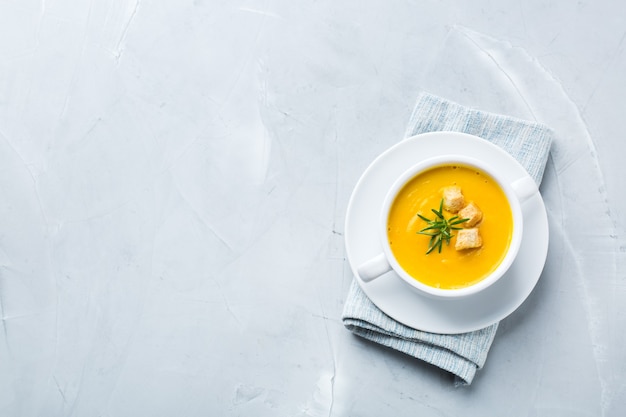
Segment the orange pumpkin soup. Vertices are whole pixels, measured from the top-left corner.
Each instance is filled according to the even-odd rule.
[[[432,168],[411,179],[400,191],[393,202],[389,213],[387,232],[390,245],[396,259],[409,275],[427,285],[438,288],[447,289],[463,288],[475,284],[493,272],[504,258],[508,250],[513,232],[513,216],[505,194],[496,181],[484,172],[478,169],[461,165],[445,165]],[[429,219],[435,219],[435,214],[430,209],[439,209],[444,189],[451,186],[460,187],[466,202],[475,202],[482,210],[482,219],[478,225],[482,239],[482,246],[474,249],[455,250],[456,236],[459,231],[452,230],[453,235],[448,245],[444,243],[441,252],[435,250],[426,255],[431,237],[417,233],[428,225],[417,213]],[[444,210],[443,214],[447,219],[455,215]]]

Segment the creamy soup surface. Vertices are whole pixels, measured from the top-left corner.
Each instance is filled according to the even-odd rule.
[[[399,263],[413,278],[433,287],[445,289],[463,288],[479,282],[496,269],[505,256],[510,244],[513,231],[513,219],[510,207],[503,191],[494,179],[487,174],[475,168],[458,165],[446,165],[429,169],[415,177],[402,188],[392,204],[388,219],[388,238],[394,255]],[[483,217],[478,226],[482,237],[482,247],[474,249],[455,250],[455,242],[457,231],[453,231],[454,236],[448,245],[444,243],[440,253],[436,250],[426,254],[429,245],[430,237],[417,233],[428,224],[419,217],[418,213],[429,219],[435,219],[435,214],[430,210],[439,208],[444,188],[451,186],[460,186],[466,202],[474,202],[482,211]],[[444,210],[443,214],[448,219],[456,214]]]

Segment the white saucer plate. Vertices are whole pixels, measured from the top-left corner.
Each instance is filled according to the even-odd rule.
[[[516,260],[504,276],[492,286],[477,294],[460,299],[448,300],[429,298],[418,293],[392,271],[370,282],[365,282],[358,276],[357,266],[382,252],[377,226],[384,198],[395,179],[411,166],[424,159],[448,153],[452,150],[457,153],[485,160],[511,182],[528,175],[524,168],[509,154],[498,146],[475,136],[454,132],[431,132],[405,139],[381,154],[365,171],[355,187],[349,203],[346,217],[345,236],[347,257],[358,284],[375,305],[392,318],[410,327],[429,332],[447,334],[463,333],[480,329],[502,320],[516,310],[530,294],[538,281],[546,260],[549,236],[547,215],[543,199],[538,193],[522,204],[524,220],[523,240]]]

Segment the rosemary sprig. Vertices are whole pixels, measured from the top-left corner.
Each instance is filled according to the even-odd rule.
[[[416,233],[430,236],[429,245],[426,254],[430,254],[437,247],[439,254],[441,252],[444,241],[449,246],[450,240],[453,236],[452,231],[461,229],[458,225],[469,220],[468,218],[460,218],[456,215],[447,219],[444,217],[443,210],[443,199],[442,199],[438,210],[432,208],[431,211],[437,216],[432,220],[427,218],[419,213],[417,215],[429,225]]]

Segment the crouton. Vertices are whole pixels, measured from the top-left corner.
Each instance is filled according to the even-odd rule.
[[[482,212],[474,202],[471,202],[468,204],[457,213],[460,219],[468,218],[469,220],[461,224],[466,228],[470,228],[478,224],[482,220],[483,214]]]
[[[457,213],[464,205],[464,198],[460,188],[461,187],[455,186],[444,187],[443,194],[443,200],[444,198],[443,206],[446,210],[452,213]]]
[[[455,248],[457,251],[466,249],[477,248],[482,246],[482,239],[479,232],[478,228],[472,228],[468,229],[464,229],[458,230],[456,238]]]

